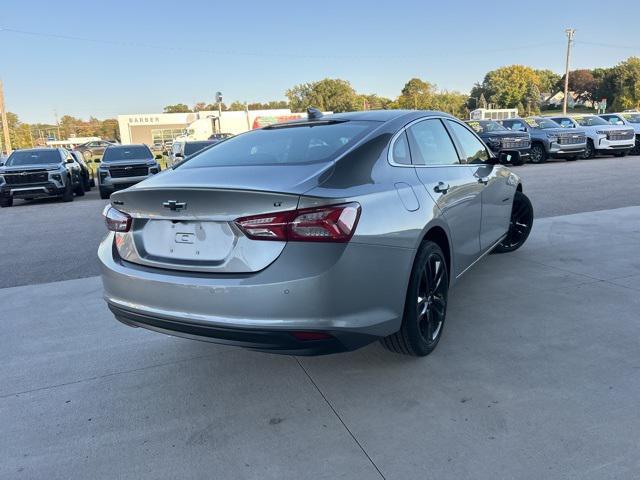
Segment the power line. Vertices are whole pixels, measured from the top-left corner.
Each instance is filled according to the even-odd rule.
[[[573,43],[607,48],[622,49],[627,49],[631,50],[640,51],[640,46],[631,46],[608,44],[595,42],[581,41],[577,41]]]
[[[4,27],[0,27],[0,32],[71,41],[86,42],[132,48],[130,47],[189,53],[197,53],[221,56],[279,57],[288,58],[329,59],[405,59],[428,58],[434,53],[426,53],[418,55],[405,55],[401,54],[385,55],[368,55],[364,54],[342,55],[330,55],[300,54],[283,52],[263,51],[254,51],[216,50],[201,48],[191,48],[175,46],[113,40],[40,32]],[[470,54],[525,50],[558,45],[559,42],[543,42],[540,43],[491,49],[469,50],[458,51],[457,53]]]

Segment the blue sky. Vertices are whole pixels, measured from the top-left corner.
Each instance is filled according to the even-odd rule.
[[[25,121],[53,121],[55,111],[85,118],[92,114],[101,119],[127,113],[159,112],[166,104],[212,101],[215,91],[222,90],[226,102],[283,99],[285,90],[295,84],[334,76],[349,80],[358,92],[396,97],[407,80],[416,76],[437,84],[440,88],[466,92],[492,68],[515,63],[562,72],[564,66],[565,28],[571,26],[577,29],[572,67],[577,68],[613,65],[632,55],[640,55],[637,14],[611,16],[604,1],[405,1],[244,1],[226,2],[200,1],[57,1],[3,1],[0,28],[81,39],[69,39],[0,30],[0,43],[4,58],[0,65],[0,76],[4,81],[7,107]]]

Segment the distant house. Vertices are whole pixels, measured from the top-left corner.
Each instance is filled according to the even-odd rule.
[[[559,90],[556,94],[549,95],[542,101],[542,105],[551,108],[557,108],[562,107],[564,98],[564,92]],[[579,95],[572,91],[569,91],[569,97],[567,103],[568,108],[584,107],[591,108],[595,108],[594,102],[590,101],[584,101],[578,100]]]

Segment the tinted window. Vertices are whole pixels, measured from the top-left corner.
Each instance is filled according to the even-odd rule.
[[[104,162],[128,160],[133,159],[137,160],[142,159],[152,159],[153,157],[151,152],[147,147],[139,146],[133,146],[129,147],[110,147],[105,150],[102,161]]]
[[[444,126],[440,120],[436,119],[430,119],[414,124],[407,129],[411,148],[413,163],[420,165],[444,165],[459,164],[459,159],[456,150]]]
[[[6,163],[7,166],[17,166],[41,164],[53,164],[60,163],[62,160],[59,151],[55,150],[26,150],[22,151],[14,151],[9,157]]]
[[[447,120],[448,123],[459,142],[464,152],[462,156],[466,159],[466,163],[480,163],[488,161],[489,157],[488,153],[483,143],[465,127],[458,123],[453,121]]]
[[[204,142],[190,142],[185,144],[184,149],[184,155],[187,156],[191,155],[213,144],[213,142],[206,142],[202,141]]]
[[[343,152],[379,125],[379,122],[367,121],[348,121],[337,123],[320,123],[259,129],[236,136],[219,143],[184,163],[181,168],[238,165],[266,165],[299,164],[330,161]]]
[[[624,122],[618,116],[614,115],[606,115],[608,116],[603,116],[601,117],[610,123],[610,124],[617,125],[624,125]]]
[[[411,164],[411,159],[407,137],[405,131],[395,140],[392,151],[392,158],[395,163],[402,164]]]
[[[628,122],[633,123],[640,123],[640,114],[622,114],[622,115]]]

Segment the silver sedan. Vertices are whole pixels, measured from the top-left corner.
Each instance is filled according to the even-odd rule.
[[[265,127],[228,139],[143,182],[112,195],[104,214],[110,232],[98,249],[106,300],[116,318],[127,325],[189,338],[241,346],[268,352],[305,355],[353,350],[378,339],[391,351],[421,356],[431,353],[441,337],[447,310],[448,290],[473,264],[490,252],[507,252],[519,248],[526,240],[533,224],[533,210],[518,177],[498,161],[471,129],[455,118],[439,112],[389,110],[326,115],[310,109],[308,119]]]

